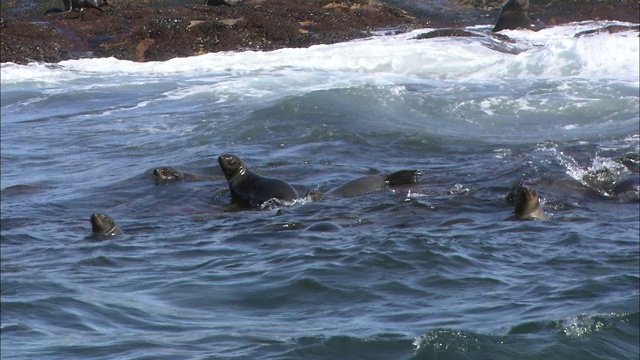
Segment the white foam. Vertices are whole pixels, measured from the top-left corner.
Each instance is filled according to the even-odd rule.
[[[626,84],[635,88],[639,87],[640,55],[637,32],[629,32],[573,37],[578,32],[617,23],[611,22],[589,22],[564,25],[534,32],[524,30],[506,31],[505,34],[518,41],[518,47],[524,51],[516,55],[493,50],[485,46],[490,38],[443,38],[416,40],[415,36],[433,29],[425,29],[394,36],[377,36],[367,39],[336,44],[262,52],[224,52],[158,62],[139,63],[111,58],[70,60],[55,65],[33,63],[26,65],[6,63],[1,66],[1,84],[8,87],[33,86],[71,90],[79,90],[104,84],[111,86],[178,81],[183,84],[164,96],[177,99],[202,93],[211,94],[215,103],[249,98],[266,99],[318,90],[365,85],[384,85],[410,84],[417,81],[492,82],[514,79],[582,78],[594,81],[605,79]],[[469,28],[476,31],[483,27]]]

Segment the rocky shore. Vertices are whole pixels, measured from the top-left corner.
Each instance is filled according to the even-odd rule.
[[[36,2],[25,0],[2,0],[0,26],[1,44],[0,61],[20,63],[37,62],[57,62],[68,59],[94,57],[108,57],[136,61],[159,61],[219,51],[270,50],[286,47],[302,47],[346,41],[369,36],[375,32],[400,32],[420,28],[452,27],[456,28],[477,24],[494,24],[504,0],[356,0],[352,1],[330,0],[244,0],[233,6],[208,6],[201,0],[108,0],[109,6],[63,12],[63,0],[49,0]],[[637,0],[531,0],[531,15],[549,25],[586,20],[614,20],[639,23],[639,6]]]

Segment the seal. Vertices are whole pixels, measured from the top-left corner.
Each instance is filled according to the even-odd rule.
[[[205,4],[209,6],[220,6],[225,5],[230,6],[234,6],[243,0],[205,0]]]
[[[107,215],[97,213],[93,213],[90,218],[90,220],[92,227],[92,234],[97,237],[101,237],[114,236],[122,234],[121,230],[113,219]]]
[[[355,197],[382,190],[395,186],[410,185],[418,183],[418,170],[400,170],[385,176],[375,175],[364,176],[350,181],[324,194],[315,190],[309,191],[306,196],[307,200],[316,201],[324,198],[341,197]]]
[[[640,175],[630,175],[621,181],[617,182],[613,188],[612,192],[614,196],[623,201],[631,202],[634,201],[640,201]]]
[[[318,222],[311,225],[304,229],[304,231],[325,232],[337,232],[342,230],[342,227],[336,223],[332,222],[324,221],[322,222]]]
[[[202,175],[185,172],[173,167],[168,166],[164,166],[153,169],[153,173],[156,183],[167,183],[179,181],[193,182],[208,181],[217,181],[221,180],[221,178],[213,176]]]
[[[544,23],[530,18],[528,13],[529,7],[529,0],[508,0],[501,9],[498,19],[492,31],[497,32],[507,29],[512,30],[521,28],[522,29],[527,29],[537,31],[545,27]]]
[[[618,161],[622,164],[626,166],[629,171],[635,174],[640,174],[640,153],[630,153],[624,155],[620,157]]]
[[[546,219],[544,212],[539,201],[539,198],[536,190],[525,187],[520,180],[507,195],[507,202],[513,202],[514,206],[514,213],[510,220],[542,220]]]
[[[50,9],[46,10],[45,15],[51,13],[60,13],[65,12],[63,13],[69,12],[75,9],[94,8],[103,11],[100,7],[107,6],[111,6],[107,2],[107,0],[63,0],[64,6],[64,10],[58,8]]]
[[[280,179],[262,176],[257,174],[249,169],[247,165],[238,157],[232,154],[224,154],[218,157],[218,162],[227,180],[231,194],[232,203],[244,207],[254,208],[259,207],[268,200],[275,199],[279,201],[293,201],[299,197],[297,191],[288,183]]]

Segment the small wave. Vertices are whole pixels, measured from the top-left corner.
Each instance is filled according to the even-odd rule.
[[[507,335],[486,335],[465,331],[449,329],[438,329],[430,331],[416,338],[413,343],[416,353],[412,360],[440,358],[453,359],[535,359],[546,358],[550,359],[579,358],[637,358],[639,353],[638,343],[639,335],[639,313],[613,313],[600,315],[592,314],[581,315],[564,320],[528,322],[513,327]]]
[[[26,65],[2,64],[1,71],[2,85],[17,84],[24,82],[59,83],[91,78],[110,76],[159,78],[174,75],[190,75],[195,79],[214,75],[222,78],[232,74],[242,75],[253,72],[267,74],[287,73],[294,69],[305,69],[315,71],[349,72],[387,74],[436,79],[492,79],[508,77],[526,78],[566,76],[576,76],[586,78],[614,78],[638,84],[639,54],[637,38],[626,33],[606,34],[575,38],[573,34],[618,22],[589,22],[552,27],[538,32],[514,30],[504,33],[520,42],[534,46],[516,56],[489,49],[479,41],[472,41],[467,38],[443,38],[424,40],[414,40],[416,36],[430,29],[424,29],[400,35],[386,36],[375,36],[368,39],[329,45],[320,45],[307,48],[289,48],[266,52],[240,52],[212,53],[194,57],[173,59],[162,62],[137,63],[113,58],[69,60],[54,66],[50,64],[30,64]],[[386,56],[379,56],[382,50]]]
[[[364,338],[342,335],[337,335],[326,337],[304,337],[296,339],[292,345],[293,350],[289,350],[278,355],[277,358],[290,359],[330,359],[353,360],[376,359],[405,359],[411,356],[411,341],[403,335],[395,334],[382,334]]]
[[[625,200],[624,196],[628,196],[632,200],[637,200],[638,196],[638,189],[627,191],[630,194],[619,193],[615,187],[628,179],[631,183],[636,177],[629,168],[633,168],[635,163],[625,164],[625,156],[620,156],[613,158],[596,153],[589,165],[583,167],[573,157],[558,149],[555,143],[548,147],[546,144],[538,147],[538,150],[549,153],[558,163],[566,169],[565,173],[581,184],[586,188],[590,189],[600,194],[605,197],[618,198]],[[617,147],[613,148],[618,152]]]

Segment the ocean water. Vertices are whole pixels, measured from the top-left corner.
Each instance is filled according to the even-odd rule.
[[[1,277],[2,359],[637,359],[640,354],[639,193],[615,193],[615,184],[638,175],[640,88],[638,32],[574,36],[578,33],[617,23],[584,21],[537,31],[505,31],[516,42],[505,43],[486,35],[489,26],[470,28],[484,37],[415,40],[425,29],[398,35],[381,35],[348,43],[264,52],[220,53],[160,62],[136,63],[111,59],[84,59],[53,64],[1,65]],[[312,202],[301,199],[285,206],[239,211],[231,206],[226,180],[156,184],[151,169],[167,164],[192,173],[221,176],[216,157],[223,153],[236,153],[257,173],[287,180],[302,194],[309,190],[327,191],[360,176],[410,169],[420,170],[419,184],[397,187],[350,198],[331,198]],[[514,209],[504,198],[514,183],[521,180],[538,191],[547,221],[508,221]],[[125,234],[103,240],[92,238],[89,217],[94,212],[110,214]],[[307,226],[322,221],[334,222],[343,228],[336,232],[304,231]]]

